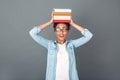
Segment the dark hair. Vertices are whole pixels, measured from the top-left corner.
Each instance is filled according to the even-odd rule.
[[[70,30],[70,24],[68,23],[61,22],[57,22],[53,24],[54,31],[55,30],[57,25],[61,23],[65,24],[66,25],[68,30]]]

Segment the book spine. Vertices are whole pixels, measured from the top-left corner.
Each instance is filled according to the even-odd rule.
[[[53,16],[54,20],[70,20],[71,18],[71,16]]]
[[[54,9],[55,12],[72,12],[72,10],[70,9]]]
[[[56,16],[71,16],[71,12],[54,12],[53,15]]]
[[[53,22],[61,22],[70,23],[71,20],[53,20]]]

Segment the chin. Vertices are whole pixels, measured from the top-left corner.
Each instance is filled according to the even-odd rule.
[[[64,39],[60,39],[58,40],[65,41],[65,39]]]
[[[65,41],[67,39],[65,38],[56,38],[61,41]]]

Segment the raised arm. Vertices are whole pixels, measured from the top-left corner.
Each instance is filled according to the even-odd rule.
[[[47,22],[41,25],[38,25],[38,28],[41,30],[47,27],[53,23],[53,18],[52,16],[51,20],[50,20]]]
[[[82,32],[85,28],[81,26],[76,24],[76,22],[75,24],[71,18],[71,23],[70,21],[71,26],[75,28],[79,31]]]
[[[75,40],[71,40],[73,41],[71,43],[75,46],[73,47],[78,47],[86,43],[92,38],[93,34],[87,29],[73,22],[72,18],[70,23],[71,25],[72,26],[82,33],[83,36],[82,37]]]
[[[53,18],[52,16],[51,20],[50,20],[47,22],[43,24],[39,24],[41,25],[36,26],[32,29],[29,31],[30,36],[38,43],[46,48],[48,48],[48,46],[49,40],[48,40],[44,38],[39,34],[41,31],[42,30],[49,26],[53,23]]]

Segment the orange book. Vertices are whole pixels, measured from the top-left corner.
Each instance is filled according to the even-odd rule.
[[[71,12],[54,12],[53,15],[56,16],[71,16]]]

